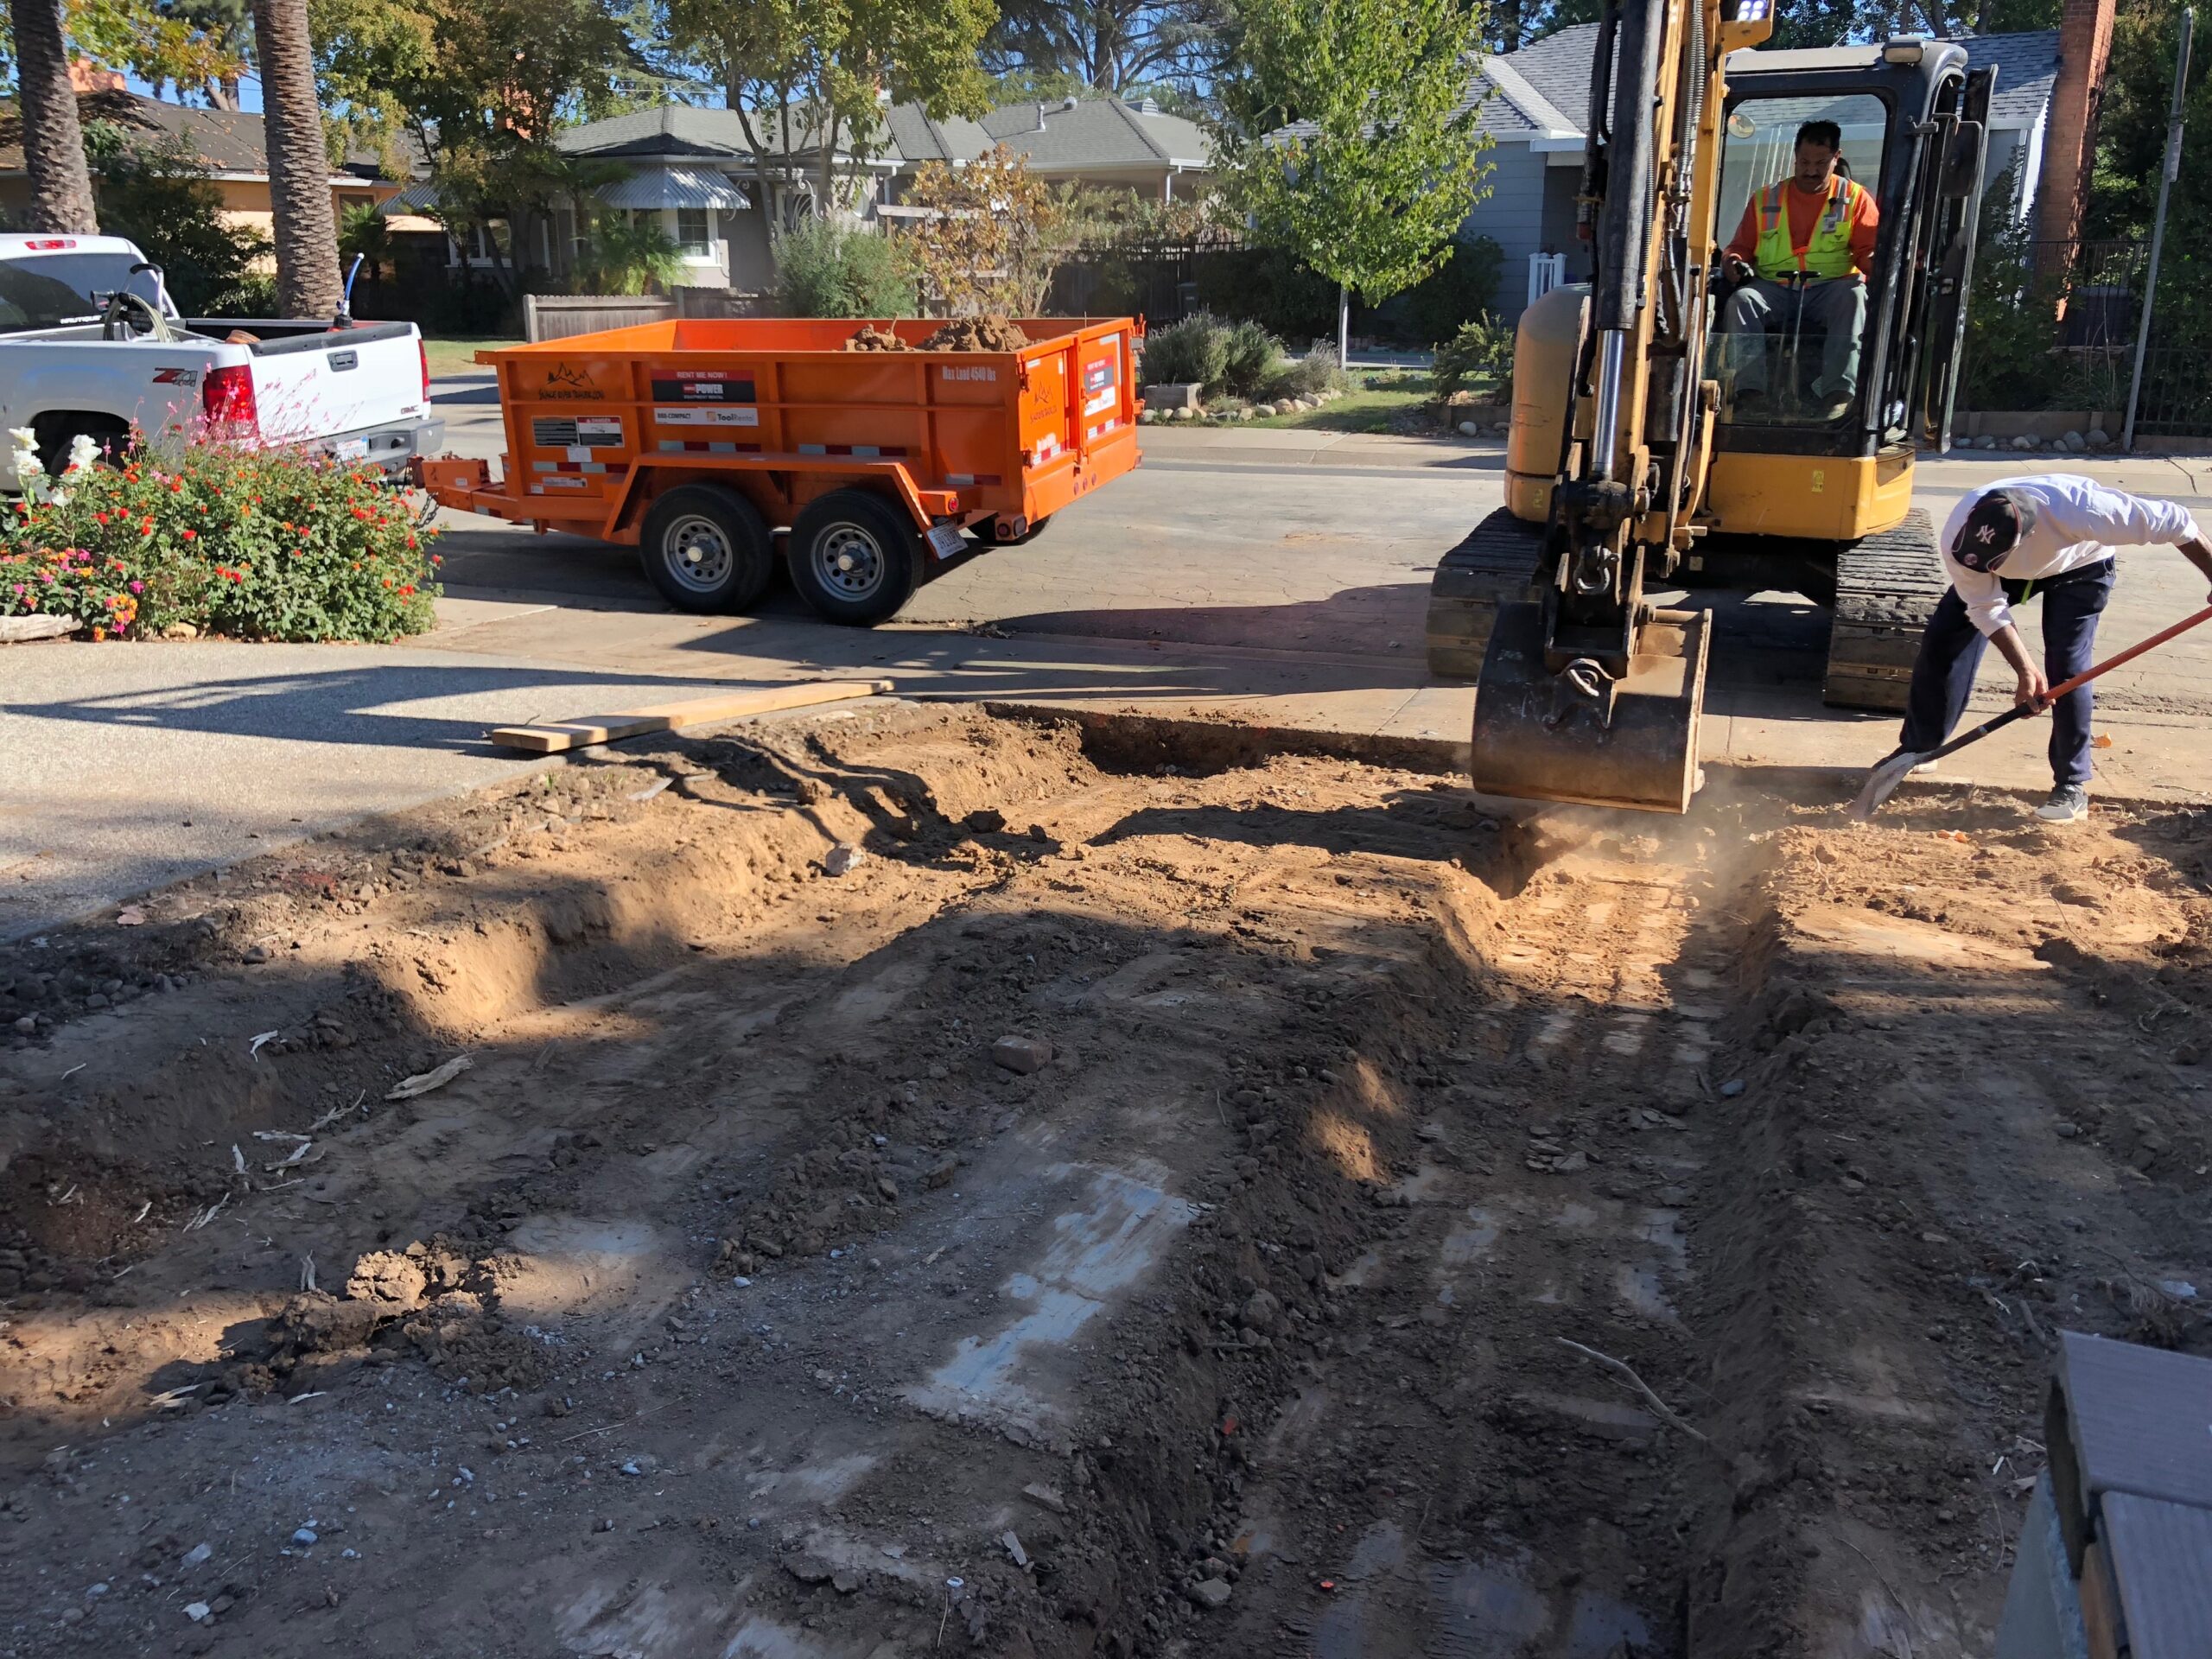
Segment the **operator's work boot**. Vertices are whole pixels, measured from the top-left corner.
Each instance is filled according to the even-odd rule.
[[[2056,823],[2071,823],[2087,817],[2090,809],[2086,787],[2078,784],[2056,786],[2044,804],[2036,809],[2036,816],[2043,821]]]

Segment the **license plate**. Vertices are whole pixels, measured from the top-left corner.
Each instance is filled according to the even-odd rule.
[[[336,458],[345,461],[359,460],[365,457],[369,450],[368,442],[365,439],[354,439],[339,442],[334,448],[333,452]]]
[[[940,524],[932,527],[927,533],[928,543],[940,559],[950,558],[966,550],[968,543],[960,528],[950,524]]]

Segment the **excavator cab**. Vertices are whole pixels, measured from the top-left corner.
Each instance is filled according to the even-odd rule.
[[[1669,600],[1669,590],[1717,585],[1797,590],[1834,610],[1827,696],[1844,707],[1901,708],[1918,632],[1942,587],[1930,524],[1910,503],[1918,446],[1948,447],[1993,71],[1969,69],[1962,46],[1915,38],[1818,51],[1757,52],[1771,27],[1764,0],[1613,0],[1600,16],[1581,196],[1595,275],[1542,296],[1523,314],[1516,347],[1505,505],[1440,563],[1430,603],[1430,664],[1440,677],[1477,677],[1472,780],[1484,792],[1681,813],[1700,784],[1698,734],[1713,633],[1711,613]],[[1881,219],[1871,269],[1853,302],[1794,308],[1788,292],[1737,298],[1719,255],[1756,192],[1790,175],[1796,131],[1808,120],[1834,121],[1850,177],[1872,195]]]

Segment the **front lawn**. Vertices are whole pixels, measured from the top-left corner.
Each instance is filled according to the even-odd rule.
[[[1427,391],[1393,387],[1354,391],[1319,408],[1262,417],[1237,424],[1256,428],[1322,430],[1352,433],[1436,435],[1432,395]]]
[[[525,343],[517,339],[495,336],[459,336],[431,338],[426,336],[424,344],[433,378],[463,374],[490,373],[489,367],[476,363],[474,354],[480,349],[506,347]]]

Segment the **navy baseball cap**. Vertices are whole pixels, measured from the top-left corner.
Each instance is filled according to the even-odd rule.
[[[1993,573],[2000,568],[2032,520],[2032,510],[2007,491],[1990,490],[1975,501],[1949,550],[1953,559],[1967,569]]]

